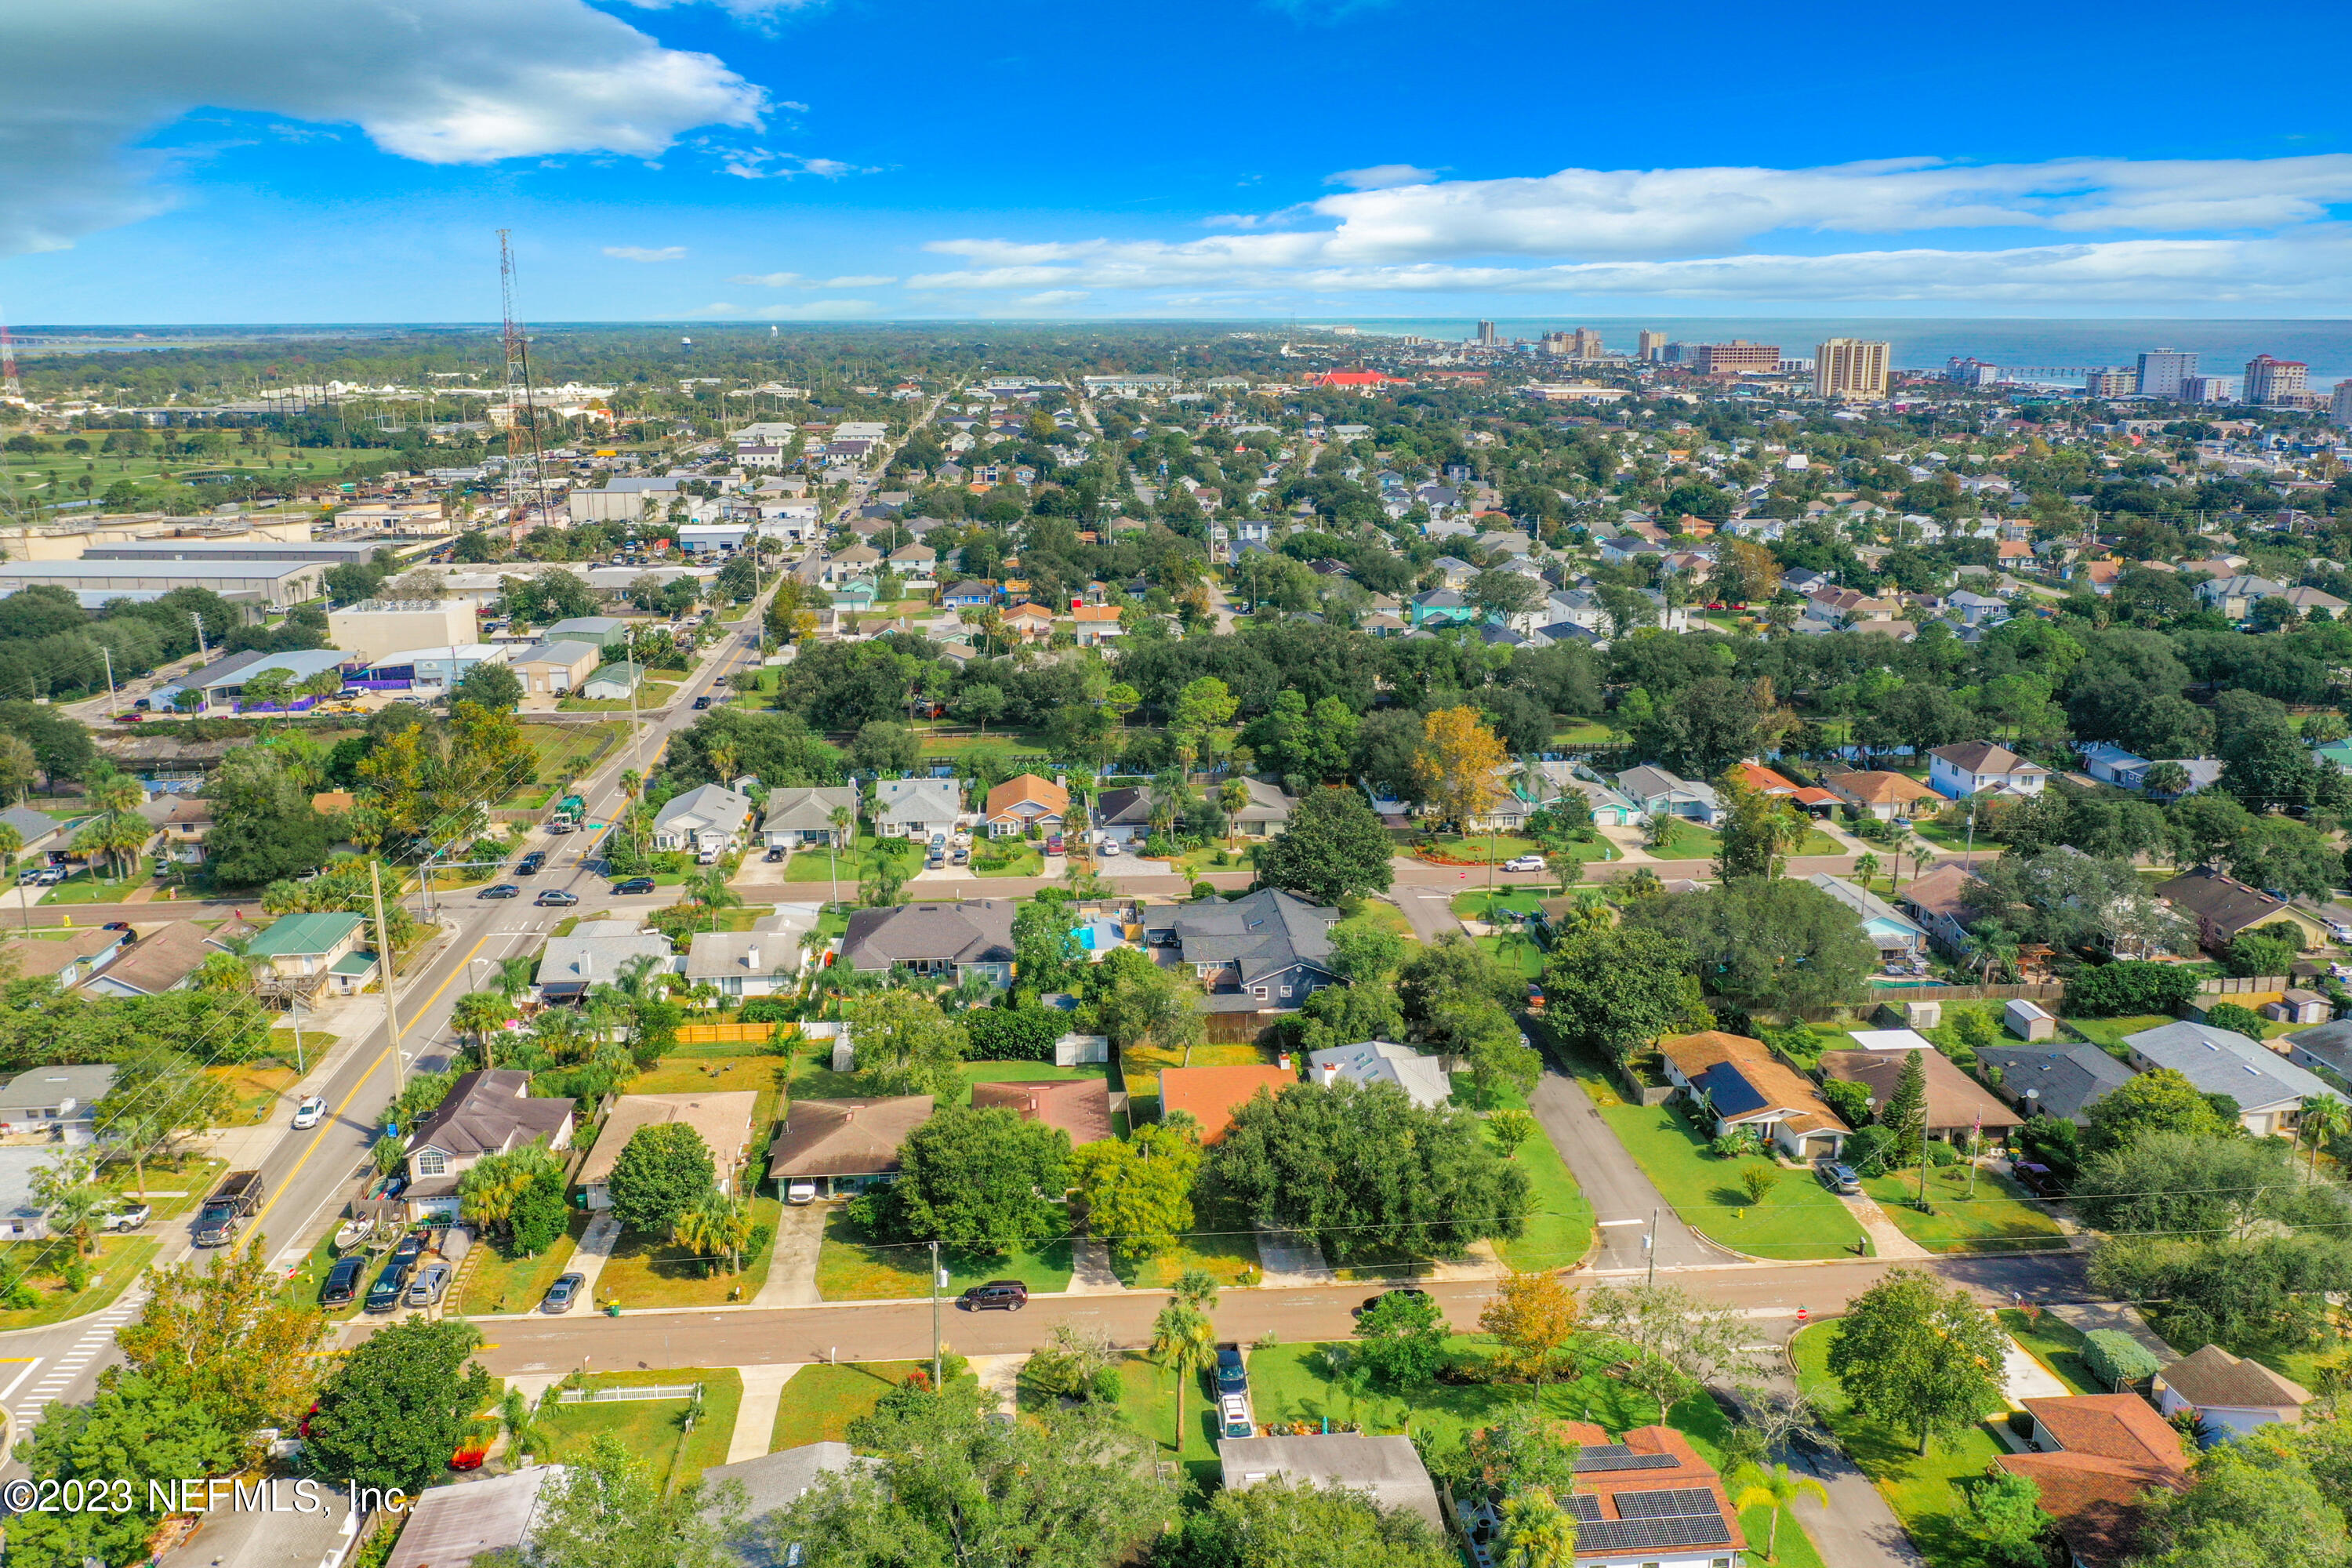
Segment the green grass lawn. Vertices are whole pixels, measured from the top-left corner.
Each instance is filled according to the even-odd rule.
[[[464,1316],[535,1310],[550,1286],[570,1268],[577,1244],[589,1221],[586,1212],[575,1209],[570,1216],[567,1233],[537,1258],[507,1257],[488,1243],[478,1243],[455,1309]]]
[[[996,731],[979,735],[942,736],[919,724],[918,729],[921,736],[921,754],[925,756],[951,756],[974,747],[992,746],[1016,756],[1048,755],[1051,750],[1041,734],[1017,731]]]
[[[772,703],[779,689],[782,667],[761,667],[757,672],[759,685],[755,691],[737,693],[730,700],[730,705],[754,710],[764,709]]]
[[[2084,1335],[2049,1312],[2038,1312],[2030,1325],[2024,1310],[2003,1308],[1995,1313],[2002,1328],[2075,1395],[2110,1393],[2090,1371],[2082,1357]]]
[[[922,863],[922,847],[905,838],[880,840],[871,834],[861,832],[854,847],[839,852],[824,849],[794,851],[785,864],[783,880],[790,883],[828,883],[837,878],[846,895],[854,897],[856,885],[866,868],[878,853],[893,854],[910,876]]]
[[[252,1062],[203,1068],[205,1074],[226,1084],[236,1105],[226,1125],[240,1127],[257,1126],[268,1122],[282,1107],[290,1117],[293,1102],[289,1092],[298,1078],[292,1065],[266,1058]]]
[[[2116,1055],[2120,1055],[2125,1048],[2123,1042],[2126,1036],[2177,1021],[2168,1016],[2149,1015],[2103,1018],[2065,1018],[2065,1025],[2088,1040]]]
[[[0,1266],[26,1270],[27,1283],[39,1299],[35,1307],[0,1311],[0,1332],[46,1326],[100,1310],[116,1300],[154,1259],[163,1243],[152,1237],[105,1237],[97,1241],[95,1253],[82,1260],[89,1272],[89,1283],[80,1290],[71,1290],[48,1269],[62,1266],[71,1255],[72,1244],[66,1240],[0,1242]]]
[[[46,907],[120,902],[128,892],[150,884],[155,863],[152,857],[142,857],[131,875],[121,879],[99,876],[89,870],[78,871],[62,882],[48,888],[39,902]]]
[[[1604,726],[1592,721],[1581,721],[1554,733],[1552,743],[1555,748],[1572,746],[1607,744],[1611,738],[1611,731]]]
[[[525,723],[520,729],[524,739],[531,745],[536,758],[533,777],[514,788],[499,805],[508,808],[539,808],[552,804],[562,781],[568,775],[576,776],[625,732],[621,724],[565,725]]]
[[[1933,1212],[1923,1214],[1914,1205],[1921,1184],[1917,1168],[1864,1179],[1864,1188],[1906,1237],[1934,1253],[1954,1253],[2063,1249],[2068,1243],[2050,1215],[2049,1205],[2032,1201],[2021,1187],[1994,1171],[1979,1170],[1970,1197],[1968,1168],[1957,1165],[1928,1171],[1926,1181],[1927,1201]]]
[[[1049,1062],[976,1060],[961,1063],[958,1069],[964,1086],[962,1101],[969,1104],[971,1086],[982,1081],[1028,1081],[1087,1079],[1108,1079],[1108,1064],[1086,1064],[1062,1068]]]
[[[740,1272],[727,1273],[723,1259],[712,1260],[667,1238],[625,1230],[610,1258],[597,1278],[594,1289],[598,1303],[618,1300],[625,1309],[715,1306],[753,1298],[762,1286],[773,1256],[772,1236],[782,1206],[775,1197],[754,1196],[751,1201],[753,1223],[769,1227],[770,1243],[743,1257]]]
[[[150,1159],[145,1162],[145,1187],[142,1189],[138,1172],[128,1159],[110,1160],[100,1169],[99,1181],[116,1191],[150,1205],[152,1210],[150,1225],[192,1212],[212,1190],[227,1168],[225,1160],[183,1154],[170,1159]]]
[[[1713,831],[1678,817],[1673,821],[1667,841],[1662,845],[1643,845],[1646,850],[1654,858],[1673,860],[1694,859],[1711,859],[1717,850],[1717,837]]]
[[[1581,1260],[1592,1244],[1594,1211],[1539,1123],[1533,1134],[1521,1143],[1511,1158],[1529,1177],[1532,1209],[1521,1237],[1496,1243],[1498,1255],[1508,1267],[1522,1271],[1570,1268]],[[1467,1073],[1453,1074],[1455,1104],[1487,1110],[1526,1110],[1525,1098],[1508,1084],[1497,1087],[1489,1104],[1482,1105]]]
[[[783,1385],[772,1438],[771,1453],[821,1441],[845,1442],[850,1423],[872,1412],[882,1397],[919,1368],[928,1375],[929,1363],[905,1361],[806,1365]]]
[[[1498,863],[1522,856],[1542,853],[1541,846],[1531,840],[1505,833],[1480,834],[1465,837],[1445,835],[1434,836],[1424,841],[1429,847],[1448,859],[1479,864]]]
[[[1822,1401],[1848,1456],[1872,1479],[1932,1568],[1992,1568],[1968,1516],[1961,1484],[1982,1477],[1988,1465],[2007,1449],[1983,1423],[1921,1455],[1911,1438],[1852,1412],[1826,1363],[1835,1324],[1819,1324],[1798,1334],[1791,1346],[1801,1385]]]
[[[1491,922],[1513,915],[1528,916],[1537,913],[1541,906],[1541,896],[1537,892],[1513,889],[1497,889],[1491,893],[1484,889],[1456,894],[1450,906],[1457,918],[1476,919]]]
[[[829,1301],[921,1298],[929,1294],[928,1247],[921,1245],[876,1245],[866,1242],[847,1215],[836,1211],[828,1218],[817,1265],[817,1282],[822,1298]],[[957,1295],[969,1287],[994,1279],[1020,1279],[1036,1292],[1066,1290],[1072,1272],[1070,1243],[1065,1240],[1001,1257],[980,1256],[941,1248],[941,1262],[950,1277],[942,1297]]]
[[[992,846],[985,842],[976,844],[971,862],[965,868],[977,877],[1036,877],[1045,874],[1045,858],[1040,847],[1017,840],[999,840]]]
[[[1769,1163],[1758,1156],[1725,1161],[1706,1152],[1706,1144],[1675,1110],[1667,1106],[1644,1108],[1625,1104],[1596,1068],[1580,1067],[1579,1077],[1600,1103],[1602,1117],[1681,1217],[1713,1240],[1738,1251],[1770,1259],[1801,1259],[1852,1255],[1865,1237],[1856,1220],[1840,1201],[1801,1170],[1775,1166],[1781,1179],[1761,1205],[1752,1205],[1739,1184],[1743,1170]]]
[[[640,684],[635,699],[635,710],[641,713],[665,708],[670,704],[677,689],[677,683],[648,679]],[[632,710],[632,703],[629,698],[591,700],[582,697],[566,697],[558,704],[558,710],[565,712],[629,713]]]
[[[1475,944],[1496,957],[1501,963],[1507,973],[1514,967],[1525,977],[1530,980],[1539,978],[1543,968],[1544,950],[1532,936],[1514,935],[1479,936],[1473,939]]]
[[[634,1094],[679,1094],[752,1091],[760,1097],[755,1104],[751,1123],[754,1143],[763,1147],[771,1126],[782,1114],[781,1100],[789,1068],[785,1058],[769,1053],[695,1058],[676,1056],[662,1058],[653,1068],[635,1076],[624,1092]]]
[[[1236,1284],[1261,1268],[1248,1209],[1226,1194],[1213,1176],[1204,1176],[1194,1190],[1193,1230],[1170,1253],[1138,1260],[1113,1260],[1114,1272],[1129,1287],[1148,1289],[1171,1288],[1185,1273],[1195,1268],[1209,1274],[1221,1284]]]
[[[1162,1068],[1185,1065],[1195,1067],[1274,1064],[1276,1053],[1257,1046],[1239,1043],[1198,1045],[1188,1053],[1141,1045],[1124,1047],[1119,1054],[1119,1065],[1129,1094],[1157,1099],[1159,1095],[1159,1075]]]
[[[665,1490],[698,1479],[704,1469],[725,1463],[742,1395],[741,1375],[734,1369],[666,1368],[593,1374],[583,1381],[588,1388],[701,1384],[706,1411],[688,1434],[683,1427],[688,1402],[680,1398],[564,1405],[551,1398],[541,1407],[539,1419],[552,1442],[547,1460],[556,1463],[584,1455],[597,1435],[612,1434]]]
[[[1255,864],[1255,847],[1244,841],[1231,848],[1221,842],[1216,845],[1190,851],[1169,863],[1172,869],[1189,878],[1197,879],[1207,873],[1250,869]],[[1220,853],[1225,856],[1225,864],[1216,864]]]

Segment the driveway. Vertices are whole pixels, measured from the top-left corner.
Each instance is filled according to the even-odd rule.
[[[1548,1068],[1529,1099],[1530,1109],[1596,1211],[1600,1246],[1588,1266],[1596,1272],[1646,1269],[1650,1260],[1643,1241],[1654,1224],[1659,1268],[1734,1262],[1737,1256],[1712,1246],[1685,1226],[1604,1121],[1580,1082],[1555,1068]]]
[[[821,1300],[816,1276],[821,1244],[830,1210],[826,1204],[786,1205],[778,1219],[773,1254],[766,1279],[753,1300],[755,1305],[768,1307],[814,1305]]]
[[[1416,939],[1426,944],[1447,931],[1460,932],[1464,927],[1450,907],[1457,889],[1448,887],[1412,886],[1393,886],[1389,896],[1405,916]]]

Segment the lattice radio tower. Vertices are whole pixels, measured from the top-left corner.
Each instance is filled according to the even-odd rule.
[[[13,342],[4,318],[0,320],[0,395],[12,398],[20,398],[22,395],[21,383],[16,361]]]
[[[529,486],[543,523],[549,517],[541,450],[536,426],[536,403],[528,354],[528,340],[517,320],[514,303],[514,265],[509,229],[499,229],[505,395],[510,416],[506,469],[510,521],[520,521],[525,511],[518,494],[519,478],[514,433],[521,429],[528,437],[530,458]]]

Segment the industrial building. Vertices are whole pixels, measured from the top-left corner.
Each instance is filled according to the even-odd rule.
[[[405,601],[369,600],[329,612],[329,637],[337,646],[352,649],[371,662],[410,650],[475,643],[479,633],[474,606],[460,599]]]
[[[328,542],[221,541],[163,538],[91,545],[80,558],[87,561],[153,561],[160,560],[227,562],[283,561],[315,563],[327,566],[371,562],[378,551],[392,547],[382,540]]]
[[[0,596],[35,586],[57,587],[75,593],[84,606],[94,608],[114,598],[152,598],[184,586],[201,587],[242,605],[278,611],[320,597],[328,563],[273,557],[266,560],[205,561],[70,560],[0,562]]]

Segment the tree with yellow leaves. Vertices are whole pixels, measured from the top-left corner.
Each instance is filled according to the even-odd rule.
[[[1472,820],[1490,810],[1501,792],[1497,773],[1507,758],[1503,742],[1486,725],[1477,709],[1464,706],[1430,712],[1423,721],[1423,743],[1414,761],[1415,774],[1442,821],[1451,823],[1458,832],[1470,832]]]

